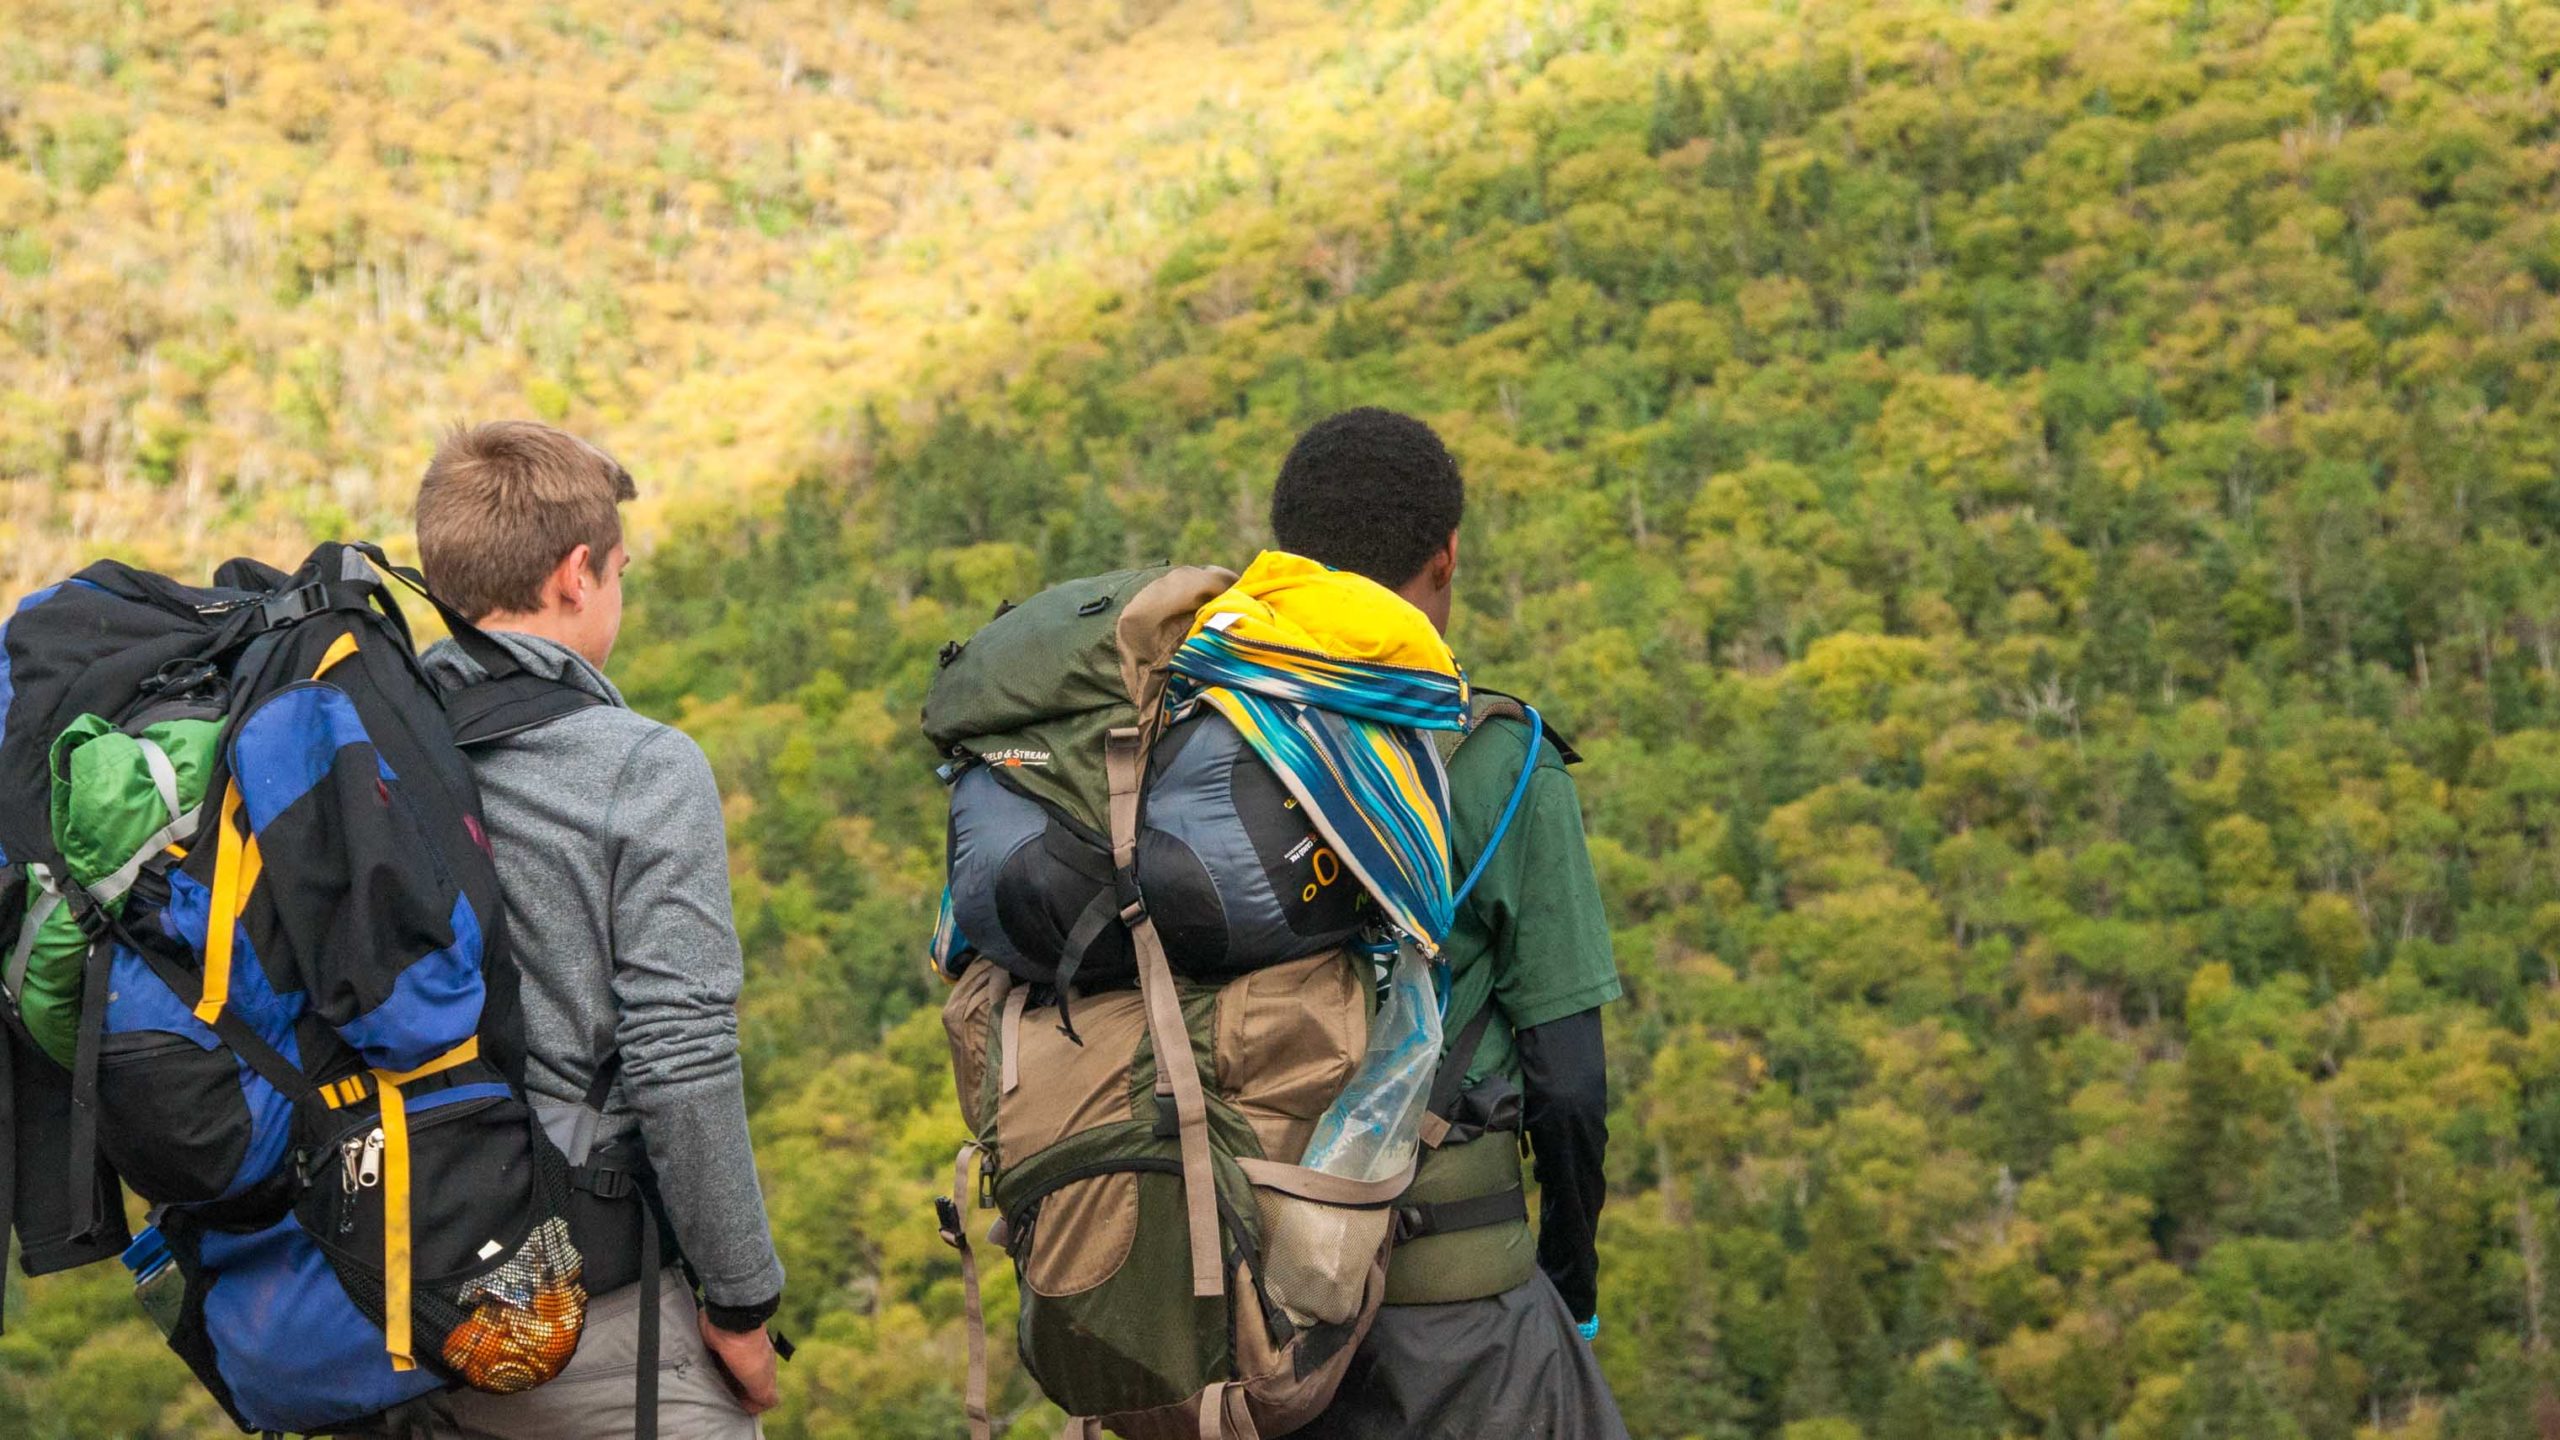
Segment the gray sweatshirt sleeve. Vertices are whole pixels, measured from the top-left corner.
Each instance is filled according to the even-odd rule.
[[[716,781],[701,748],[680,732],[665,728],[637,745],[626,761],[605,830],[615,843],[612,883],[612,951],[624,1098],[635,1112],[679,1243],[713,1305],[751,1308],[779,1296],[784,1274],[773,1244],[750,1144],[737,1039],[737,1005],[744,969],[731,906],[724,823]]]

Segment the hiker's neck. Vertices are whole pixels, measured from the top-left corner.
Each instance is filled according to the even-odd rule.
[[[560,607],[550,607],[538,612],[494,611],[475,622],[484,631],[505,631],[551,641],[576,653],[601,672],[609,659],[611,643],[608,638],[599,645],[591,624],[582,616]]]
[[[1414,577],[1396,589],[1396,593],[1420,610],[1442,634],[1446,634],[1452,618],[1455,573],[1458,555],[1458,538],[1453,534],[1443,549],[1432,556]]]

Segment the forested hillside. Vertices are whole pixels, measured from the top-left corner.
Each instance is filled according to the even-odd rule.
[[[1160,237],[1207,203],[1227,155],[1272,155],[1281,109],[1323,92],[1309,77],[1392,20],[1351,23],[1312,0],[1170,5],[1158,0],[904,0],[855,6],[808,0],[564,0],[416,5],[384,0],[12,0],[0,26],[0,583],[16,590],[98,551],[193,566],[242,541],[286,551],[312,531],[386,528],[398,520],[441,426],[503,410],[605,433],[658,500],[677,493],[743,490],[839,448],[858,396],[899,407],[936,368],[1016,325],[1045,296],[1137,281]]]
[[[1182,208],[1077,279],[986,280],[982,323],[907,369],[798,376],[814,429],[764,434],[750,370],[676,416],[581,401],[571,420],[673,447],[732,418],[770,489],[688,510],[638,570],[621,674],[636,701],[702,737],[725,781],[752,982],[745,1034],[766,1180],[794,1281],[782,1321],[802,1342],[777,1437],[956,1434],[960,1284],[926,1205],[960,1135],[923,964],[941,816],[914,718],[938,646],[1047,579],[1148,557],[1247,559],[1275,465],[1298,426],[1355,402],[1409,407],[1443,427],[1471,478],[1457,645],[1477,678],[1533,696],[1570,730],[1631,999],[1611,1012],[1615,1101],[1599,1350],[1638,1436],[1844,1440],[2534,1440],[2560,1412],[2560,572],[2560,119],[2560,4],[1660,1],[1416,4],[1332,14],[1360,42],[1310,45],[1297,80],[1221,103],[1284,128],[1217,154]],[[0,1341],[0,1432],[191,1434],[207,1421],[110,1276],[38,1284]],[[1272,40],[1260,5],[1113,20],[1186,74]],[[861,272],[798,272],[791,303],[823,334],[876,304]],[[708,259],[658,282],[708,308],[731,292]],[[1015,1376],[999,1396],[1018,1437],[1055,1432]],[[990,47],[1031,44],[1036,10],[982,21]],[[365,453],[372,439],[326,426],[292,454]],[[1152,163],[1128,153],[1074,152],[1095,177]]]

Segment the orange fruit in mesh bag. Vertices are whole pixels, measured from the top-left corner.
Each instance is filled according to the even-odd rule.
[[[582,1331],[588,1298],[582,1282],[582,1259],[567,1239],[565,1224],[556,1217],[537,1229],[506,1265],[464,1287],[460,1300],[472,1307],[470,1315],[448,1334],[441,1352],[446,1367],[474,1389],[503,1395],[529,1389],[556,1376],[574,1355]]]

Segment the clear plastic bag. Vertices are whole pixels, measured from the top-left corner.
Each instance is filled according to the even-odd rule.
[[[1335,1103],[1318,1119],[1300,1165],[1352,1181],[1370,1183],[1394,1179],[1413,1162],[1443,1040],[1431,964],[1406,943],[1391,966],[1386,998],[1371,1022],[1369,1041],[1361,1063]],[[1388,1209],[1325,1205],[1265,1190],[1259,1197],[1265,1222],[1266,1282],[1271,1297],[1302,1324],[1341,1323],[1357,1314],[1370,1271],[1393,1217]]]
[[[1300,1163],[1307,1168],[1359,1182],[1385,1181],[1404,1171],[1414,1156],[1444,1038],[1430,963],[1409,942],[1400,946],[1391,969],[1385,1000],[1371,1022],[1369,1042],[1360,1065],[1334,1104],[1318,1119]]]

